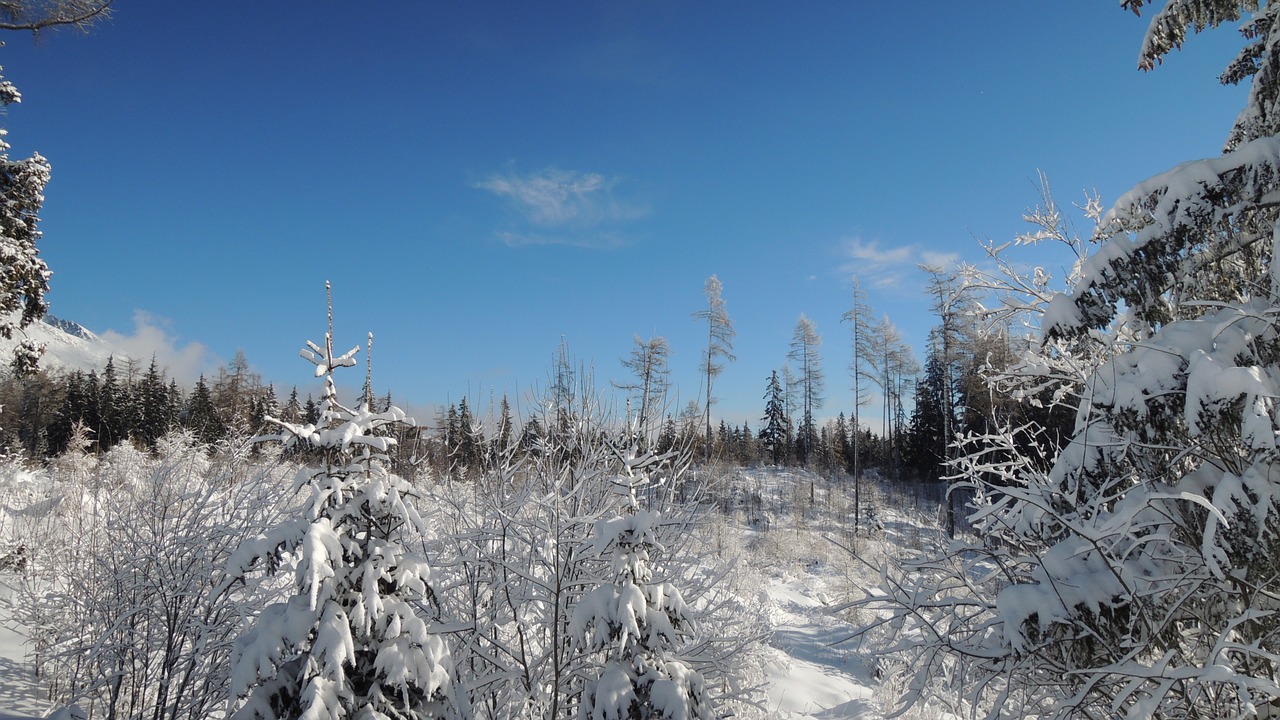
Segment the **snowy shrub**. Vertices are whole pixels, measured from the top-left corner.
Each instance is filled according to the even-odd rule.
[[[1280,474],[1280,334],[1275,320],[1280,311],[1280,213],[1275,199],[1280,187],[1280,76],[1275,73],[1280,7],[1267,4],[1243,22],[1247,46],[1223,77],[1232,82],[1252,78],[1252,92],[1221,157],[1183,164],[1136,186],[1099,219],[1097,252],[1080,262],[1074,287],[1043,304],[1040,381],[1064,402],[1077,397],[1074,431],[1066,445],[1024,441],[1036,428],[1011,427],[967,440],[953,470],[977,496],[972,521],[980,536],[886,574],[882,594],[867,603],[883,611],[897,642],[889,647],[911,669],[904,700],[951,696],[957,710],[999,716],[1216,718],[1274,716],[1280,705]],[[1187,33],[1239,18],[1248,3],[1192,0],[1170,3],[1154,16],[1141,53],[1147,67],[1181,44]],[[1110,343],[1101,353],[1077,354],[1102,339]],[[1138,11],[1145,2],[1125,0],[1122,5]],[[1077,382],[1061,370],[1081,371]]]
[[[295,483],[310,494],[301,512],[243,545],[227,562],[228,578],[219,587],[231,587],[262,561],[272,571],[289,555],[297,555],[293,596],[265,608],[239,640],[232,663],[232,718],[271,720],[296,717],[370,720],[466,717],[466,708],[455,692],[451,651],[437,631],[438,600],[427,559],[408,544],[424,532],[424,524],[412,502],[418,497],[413,487],[385,470],[385,453],[395,440],[379,431],[406,420],[398,407],[375,413],[364,403],[352,410],[339,403],[333,378],[334,368],[354,365],[357,348],[341,356],[334,356],[331,325],[323,348],[310,342],[303,354],[326,380],[317,424],[273,420],[282,430],[280,440],[310,448],[322,457],[320,466],[303,468]]]
[[[506,448],[487,471],[467,480],[445,477],[430,490],[444,517],[436,525],[450,530],[436,540],[442,583],[454,589],[446,600],[447,613],[461,625],[455,658],[478,718],[576,718],[586,678],[599,676],[604,658],[597,653],[585,653],[568,630],[574,608],[583,596],[609,577],[609,559],[594,551],[596,523],[623,512],[631,497],[619,479],[625,475],[630,453],[625,435],[616,432],[609,413],[597,404],[587,376],[577,386],[553,388],[536,423],[541,429],[534,442]],[[681,638],[680,655],[706,679],[722,710],[744,718],[759,717],[763,633],[756,593],[730,565],[734,558],[717,558],[715,536],[700,520],[710,504],[701,501],[696,482],[686,482],[689,454],[676,452],[656,457],[648,472],[653,482],[638,492],[640,506],[662,511],[667,520],[657,528],[666,551],[659,581],[678,584],[699,621]]]
[[[55,467],[75,467],[76,473],[49,486],[58,497],[39,511],[55,528],[32,554],[15,614],[30,631],[31,648],[38,671],[51,687],[51,696],[60,704],[78,703],[108,716],[205,719],[226,704],[229,656],[253,589],[216,586],[220,571],[230,554],[270,513],[281,481],[270,468],[210,463],[205,447],[194,444],[189,435],[166,439],[156,460],[133,451],[120,451],[87,469],[82,457],[55,463]],[[75,478],[86,469],[90,472],[78,483]]]
[[[674,720],[715,718],[715,713],[703,676],[677,653],[681,638],[692,634],[693,615],[676,585],[655,581],[651,555],[663,553],[658,537],[662,514],[640,509],[634,491],[647,480],[647,467],[657,459],[652,456],[628,459],[624,475],[630,499],[624,514],[595,523],[595,553],[612,559],[607,581],[584,595],[574,607],[568,633],[583,651],[603,656],[603,665],[597,676],[586,684],[578,715],[587,720],[613,720],[659,718]]]

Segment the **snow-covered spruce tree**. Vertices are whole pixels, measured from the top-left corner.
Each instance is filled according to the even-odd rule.
[[[662,514],[640,508],[635,491],[647,482],[647,468],[661,460],[648,454],[628,457],[620,481],[625,482],[628,504],[624,514],[598,522],[595,529],[595,551],[611,558],[610,580],[584,595],[574,609],[569,633],[584,652],[601,654],[605,660],[598,676],[587,683],[579,708],[579,718],[586,720],[708,719],[716,716],[702,675],[675,652],[680,636],[689,634],[693,617],[678,588],[669,582],[655,582],[651,555],[664,551],[658,540]]]
[[[50,166],[47,160],[38,154],[23,160],[10,160],[8,156],[9,145],[3,138],[7,131],[0,130],[0,263],[0,335],[7,339],[42,317],[48,306],[44,298],[51,273],[39,254],[36,244],[41,234],[37,227],[39,212],[44,200],[43,192],[50,176]],[[16,347],[11,363],[16,372],[23,374],[33,371],[43,349],[30,340],[24,340]],[[0,76],[0,107],[21,102],[21,97],[14,85]]]
[[[1280,716],[1280,407],[1280,201],[1280,5],[1218,0],[1172,0],[1154,15],[1140,60],[1149,69],[1194,31],[1241,19],[1246,46],[1222,77],[1229,83],[1253,78],[1248,104],[1238,117],[1221,157],[1189,162],[1137,185],[1099,218],[1097,253],[1082,262],[1075,287],[1049,300],[1042,324],[1046,337],[1045,378],[1071,365],[1055,361],[1085,338],[1111,338],[1111,347],[1093,354],[1080,393],[1073,437],[1061,452],[1041,457],[1007,433],[989,435],[958,459],[954,469],[981,492],[974,522],[983,541],[951,547],[942,557],[912,563],[906,576],[891,575],[873,604],[891,610],[888,622],[912,671],[906,700],[932,692],[957,692],[961,709],[996,716],[1219,718]],[[1137,12],[1145,2],[1126,0],[1121,5]]]
[[[332,310],[323,348],[311,342],[302,352],[325,382],[318,424],[271,420],[283,430],[279,437],[286,445],[303,444],[321,457],[320,465],[302,469],[296,483],[311,493],[303,516],[284,523],[242,547],[228,564],[229,583],[245,574],[261,560],[273,571],[291,554],[297,554],[295,594],[286,601],[267,607],[238,644],[232,677],[231,717],[244,720],[299,718],[370,720],[418,720],[468,716],[455,691],[450,650],[433,627],[438,605],[427,559],[409,549],[407,544],[424,526],[412,503],[417,494],[408,483],[384,470],[385,453],[394,441],[379,431],[407,420],[398,407],[374,414],[365,404],[351,410],[339,403],[333,377],[335,368],[353,366],[358,347],[340,356],[333,355]]]

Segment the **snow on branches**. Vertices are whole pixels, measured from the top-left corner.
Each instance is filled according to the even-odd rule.
[[[287,521],[242,547],[228,564],[228,583],[242,577],[263,559],[271,569],[287,557],[296,560],[294,595],[286,601],[267,607],[239,643],[233,673],[232,718],[248,720],[274,720],[278,718],[461,718],[467,715],[455,692],[450,651],[434,628],[438,605],[428,562],[420,553],[408,549],[408,541],[424,532],[423,521],[411,503],[417,497],[412,486],[385,470],[385,452],[395,440],[377,433],[381,428],[407,421],[398,407],[374,414],[365,403],[353,410],[339,403],[332,370],[355,365],[356,349],[336,358],[332,350],[332,311],[323,349],[311,342],[303,354],[326,380],[318,423],[298,424],[272,419],[283,430],[279,437],[287,444],[302,444],[320,453],[320,465],[300,471],[298,485],[311,491],[303,516]]]
[[[595,548],[598,554],[611,557],[610,580],[590,591],[576,604],[568,631],[583,652],[601,654],[605,660],[598,677],[587,684],[578,713],[583,720],[622,720],[655,718],[689,720],[715,717],[703,677],[675,652],[680,638],[689,634],[693,617],[678,588],[668,582],[654,582],[651,555],[664,552],[657,535],[662,519],[660,513],[639,508],[634,493],[637,482],[647,477],[646,467],[661,458],[644,456],[626,464],[630,500],[628,513],[597,522],[595,529]]]
[[[39,254],[36,244],[42,233],[37,229],[38,215],[44,201],[44,189],[50,178],[51,169],[47,160],[38,154],[24,160],[10,160],[7,153],[11,146],[3,139],[7,131],[0,129],[0,335],[7,339],[42,317],[49,307],[44,297],[49,287],[48,282],[52,274]],[[11,363],[19,375],[33,371],[43,348],[27,338],[18,345]],[[18,103],[22,99],[12,84],[0,78],[0,106]]]
[[[973,490],[975,537],[906,563],[902,574],[886,573],[880,593],[865,603],[886,611],[880,622],[892,631],[889,652],[910,669],[905,702],[943,695],[960,711],[994,717],[1274,717],[1280,707],[1280,480],[1280,260],[1280,119],[1276,112],[1276,6],[1213,0],[1170,0],[1153,19],[1142,53],[1149,66],[1195,31],[1254,12],[1244,25],[1248,67],[1229,67],[1228,81],[1254,75],[1253,90],[1221,157],[1189,162],[1140,183],[1101,216],[1094,237],[1099,249],[1080,264],[1075,284],[1051,298],[1040,322],[1046,338],[1020,370],[1050,369],[1073,352],[1084,373],[1072,435],[1060,452],[1017,441],[1023,427],[963,439],[952,465],[954,483]],[[1109,341],[1105,348],[1071,343],[1084,338]],[[1139,10],[1142,0],[1126,0],[1125,6]]]

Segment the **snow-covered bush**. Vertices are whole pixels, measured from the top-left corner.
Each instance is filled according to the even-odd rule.
[[[46,523],[38,536],[26,535],[29,558],[15,612],[29,632],[34,663],[59,704],[77,703],[107,716],[205,719],[225,706],[231,649],[254,588],[217,586],[221,569],[234,549],[269,518],[284,480],[270,467],[249,468],[243,463],[210,461],[206,449],[184,434],[163,439],[156,459],[128,450],[111,453],[100,462],[79,453],[55,462],[53,478],[42,478],[41,498],[24,510]]]
[[[466,717],[466,708],[455,691],[451,651],[438,632],[438,601],[427,559],[409,545],[424,532],[424,524],[413,504],[418,494],[408,482],[386,472],[385,453],[394,441],[380,430],[406,421],[403,411],[394,407],[376,414],[364,403],[352,410],[339,403],[333,377],[334,368],[354,365],[358,347],[339,357],[333,354],[331,315],[324,348],[311,343],[303,352],[326,382],[317,424],[276,421],[285,444],[301,444],[320,454],[321,464],[301,470],[295,484],[310,493],[301,513],[242,546],[227,563],[229,587],[263,561],[271,571],[291,556],[296,556],[294,595],[264,609],[237,644],[232,673],[232,718],[271,720],[297,717],[366,720]]]
[[[578,715],[586,720],[701,719],[717,717],[703,677],[677,652],[683,638],[692,635],[693,615],[676,584],[654,580],[653,556],[664,551],[658,539],[662,514],[640,508],[634,492],[648,480],[647,468],[659,459],[648,455],[627,458],[624,476],[628,498],[626,513],[597,522],[595,530],[595,553],[611,559],[607,581],[584,595],[574,607],[568,634],[584,652],[599,654],[604,660],[598,675],[586,684]]]
[[[972,520],[980,537],[887,575],[881,595],[868,603],[882,609],[899,642],[890,647],[911,668],[906,701],[953,692],[955,709],[992,716],[1214,718],[1272,716],[1280,709],[1280,557],[1280,391],[1280,204],[1280,75],[1276,75],[1280,6],[1207,0],[1169,2],[1153,19],[1141,53],[1148,68],[1196,31],[1254,13],[1242,24],[1247,46],[1222,77],[1231,83],[1252,77],[1252,92],[1221,157],[1186,163],[1137,185],[1099,219],[1097,252],[1081,263],[1074,288],[1049,300],[1043,319],[1045,384],[1061,381],[1052,373],[1077,340],[1110,340],[1106,350],[1083,358],[1074,433],[1059,453],[1055,444],[1021,441],[1036,430],[1014,427],[969,440],[953,470],[978,493]],[[1121,5],[1138,11],[1143,0],[1126,0]]]
[[[594,551],[596,523],[622,513],[630,501],[625,480],[630,454],[625,433],[618,433],[609,413],[598,404],[585,372],[571,389],[562,385],[548,395],[538,425],[546,429],[525,445],[507,447],[484,473],[463,479],[446,476],[430,487],[432,506],[443,514],[436,527],[449,528],[434,541],[441,582],[454,589],[446,600],[446,613],[460,625],[455,660],[478,718],[576,718],[586,678],[599,676],[604,656],[585,652],[569,631],[573,610],[585,593],[611,580],[609,559]],[[699,621],[680,640],[679,652],[713,689],[721,710],[746,718],[763,716],[759,709],[763,630],[757,587],[749,589],[731,563],[740,556],[717,556],[715,534],[700,520],[711,507],[688,479],[689,453],[674,452],[655,457],[647,470],[652,482],[637,494],[642,508],[660,510],[667,520],[656,528],[666,552],[656,581],[677,584]]]

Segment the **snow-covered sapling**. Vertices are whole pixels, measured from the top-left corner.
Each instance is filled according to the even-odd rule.
[[[462,718],[468,714],[455,693],[450,649],[432,627],[438,605],[427,559],[407,548],[407,540],[423,531],[423,521],[411,503],[416,496],[412,486],[385,470],[386,453],[395,441],[379,432],[384,428],[409,421],[398,407],[374,414],[365,402],[353,410],[339,403],[333,379],[334,368],[353,366],[358,347],[340,356],[333,355],[331,307],[324,348],[310,342],[301,355],[316,365],[316,375],[326,382],[317,423],[294,423],[272,418],[285,445],[300,444],[319,452],[323,462],[300,472],[296,483],[311,493],[301,516],[285,522],[241,548],[229,563],[228,583],[244,575],[263,559],[272,570],[286,557],[296,557],[295,595],[264,610],[238,644],[233,671],[231,717],[246,720],[275,720],[279,718],[352,718],[356,720]]]
[[[703,677],[676,653],[679,639],[688,634],[693,617],[678,588],[668,582],[654,582],[651,555],[663,552],[657,532],[663,520],[658,512],[640,509],[635,494],[638,479],[648,477],[645,468],[658,460],[651,455],[629,459],[625,472],[630,503],[625,514],[598,522],[595,529],[596,551],[611,558],[610,580],[583,596],[574,611],[569,630],[584,652],[603,655],[601,674],[586,685],[578,715],[585,720],[698,719],[713,716]]]

